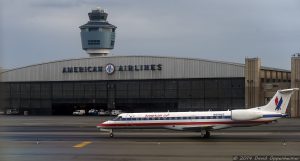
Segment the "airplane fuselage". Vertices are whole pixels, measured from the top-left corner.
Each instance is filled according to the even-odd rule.
[[[104,129],[141,128],[141,129],[148,128],[165,128],[175,130],[182,130],[199,131],[204,128],[208,128],[211,130],[223,129],[225,128],[243,126],[253,126],[262,124],[269,123],[277,119],[286,116],[281,114],[275,113],[262,113],[262,117],[258,119],[246,120],[232,120],[232,111],[209,111],[207,112],[177,112],[155,113],[125,113],[120,115],[114,119],[97,125],[98,128]]]

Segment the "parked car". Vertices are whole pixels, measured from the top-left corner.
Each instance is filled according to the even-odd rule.
[[[19,110],[15,109],[7,109],[6,112],[7,115],[15,115],[19,114]]]
[[[80,116],[85,115],[85,110],[77,110],[73,112],[73,115],[82,115]]]
[[[98,110],[94,109],[90,109],[88,112],[89,115],[98,115]]]
[[[116,116],[122,113],[122,110],[112,110],[111,113],[112,116]]]
[[[98,113],[99,116],[105,116],[110,115],[110,112],[108,111],[103,110],[105,109],[100,109]]]

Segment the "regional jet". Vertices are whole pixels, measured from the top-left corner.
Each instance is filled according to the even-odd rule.
[[[299,88],[293,88],[291,89],[278,90],[274,96],[268,104],[263,106],[253,108],[245,109],[236,109],[229,111],[218,111],[196,112],[168,112],[146,113],[124,113],[119,115],[112,120],[106,121],[97,125],[97,128],[101,131],[106,131],[110,133],[110,137],[114,137],[113,130],[116,129],[144,129],[148,128],[155,129],[166,129],[186,131],[190,131],[199,132],[203,138],[210,138],[210,131],[234,127],[244,127],[253,126],[270,123],[280,118],[287,116],[286,111],[291,96],[294,92],[299,90]]]

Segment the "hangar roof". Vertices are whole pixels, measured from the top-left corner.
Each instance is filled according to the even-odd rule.
[[[244,77],[244,64],[194,58],[184,58],[160,56],[142,56],[133,55],[129,56],[115,56],[95,57],[61,60],[27,66],[9,70],[2,73],[2,81],[7,82],[40,81],[73,81],[96,80],[112,80],[145,79],[175,79],[198,78],[221,78],[240,77]],[[113,64],[115,68],[115,72],[108,74],[105,69],[108,64]],[[287,71],[281,69],[262,67],[262,69],[270,70]],[[152,65],[156,65],[151,69],[146,69]]]

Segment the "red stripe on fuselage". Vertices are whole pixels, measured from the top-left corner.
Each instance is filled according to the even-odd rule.
[[[124,127],[141,126],[164,126],[181,125],[225,125],[223,124],[227,125],[252,124],[258,124],[272,122],[268,120],[269,121],[241,121],[237,122],[235,121],[217,122],[170,122],[148,123],[128,123],[104,124],[100,124],[96,126],[107,128],[110,127]]]

